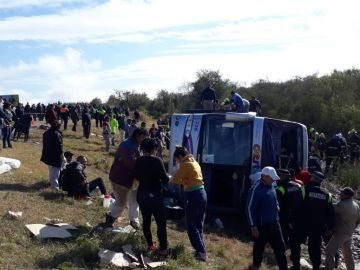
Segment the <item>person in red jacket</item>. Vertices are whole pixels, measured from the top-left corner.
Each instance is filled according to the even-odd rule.
[[[301,167],[297,167],[296,169],[295,167],[295,178],[302,181],[305,187],[306,186],[310,183],[310,181],[311,175],[309,171],[305,170]]]
[[[56,111],[55,113],[54,107],[55,109],[54,105],[49,105],[49,106],[45,114],[45,119],[47,124],[48,123],[50,124],[57,120]]]

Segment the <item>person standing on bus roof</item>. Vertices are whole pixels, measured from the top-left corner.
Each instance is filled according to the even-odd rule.
[[[252,99],[249,100],[250,104],[250,105],[249,111],[252,112],[257,112],[255,113],[260,114],[261,110],[261,104],[259,100],[254,96],[253,95]]]
[[[202,91],[201,98],[201,103],[203,107],[204,110],[212,110],[214,109],[214,105],[216,100],[216,96],[215,91],[211,86],[211,84],[207,84],[209,85]]]
[[[231,96],[232,102],[235,106],[236,108],[236,112],[241,113],[243,113],[245,108],[244,104],[243,99],[239,94],[234,91],[231,91]]]

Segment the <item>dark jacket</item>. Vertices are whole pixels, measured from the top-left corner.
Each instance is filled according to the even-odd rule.
[[[57,120],[57,118],[56,113],[54,109],[50,109],[46,111],[45,116],[46,123],[50,123],[50,125],[53,121]]]
[[[87,179],[84,169],[85,171],[85,166],[81,164],[81,163],[77,161],[72,161],[74,162],[69,163],[64,170],[63,170],[61,179],[61,183],[59,183],[63,190],[68,191],[70,194],[75,195],[85,194],[87,193],[86,184],[86,179]]]
[[[250,188],[246,210],[247,215],[250,227],[260,226],[264,224],[273,224],[277,223],[279,219],[278,214],[278,203],[275,190],[273,186],[269,186],[263,183],[261,179]]]
[[[91,116],[89,112],[87,112],[83,111],[82,116],[82,126],[91,126]]]
[[[41,158],[41,161],[48,165],[55,167],[61,167],[61,166],[63,159],[63,146],[62,133],[57,129],[53,127],[50,128],[44,132],[43,137],[43,146]]]
[[[290,223],[294,224],[295,223],[300,222],[301,214],[300,212],[302,207],[303,200],[305,195],[305,191],[304,187],[297,183],[289,180],[283,180],[277,182],[276,192],[280,208],[279,217],[280,219],[280,223]]]
[[[323,232],[327,230],[331,230],[334,224],[334,208],[332,202],[332,197],[328,192],[321,188],[319,183],[314,182],[310,182],[310,184],[305,187],[304,212],[304,217],[305,227],[309,230],[316,230],[319,232]]]
[[[137,145],[133,138],[128,138],[120,144],[115,154],[114,160],[110,170],[109,179],[113,182],[124,187],[131,188],[134,180],[134,167],[136,159],[140,156],[140,153]]]
[[[215,101],[216,99],[216,97],[215,90],[210,87],[208,87],[204,89],[201,95],[201,102],[205,100],[210,100]]]
[[[79,117],[76,109],[74,108],[70,108],[70,117],[71,119],[74,123],[79,121]]]
[[[249,110],[250,112],[254,112],[258,113],[261,109],[261,104],[259,100],[255,99],[250,99],[249,101],[250,105]]]
[[[139,185],[138,190],[143,191],[151,192],[156,194],[160,194],[162,190],[162,184],[169,182],[169,178],[167,175],[163,162],[159,157],[151,156],[141,156],[136,160],[134,170],[136,179],[139,181]]]

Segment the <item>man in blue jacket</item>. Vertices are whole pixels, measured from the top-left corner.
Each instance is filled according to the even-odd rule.
[[[285,246],[279,222],[279,217],[278,215],[279,207],[273,182],[280,179],[273,167],[268,166],[263,168],[261,174],[261,179],[254,184],[250,190],[246,210],[247,215],[250,227],[251,227],[251,233],[254,238],[253,253],[253,269],[260,269],[263,258],[263,253],[266,242],[269,242],[273,249],[280,270],[288,269],[285,254]]]
[[[239,94],[234,91],[231,92],[231,97],[232,103],[236,108],[236,112],[241,113],[245,112],[245,107],[243,99]]]

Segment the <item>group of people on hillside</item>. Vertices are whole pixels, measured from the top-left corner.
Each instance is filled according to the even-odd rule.
[[[331,137],[327,139],[324,133],[320,133],[314,128],[310,128],[309,133],[309,152],[313,154],[317,158],[326,162],[326,167],[325,171],[328,172],[332,164],[333,168],[333,171],[336,171],[336,167],[337,163],[343,164],[347,160],[354,165],[359,163],[360,153],[360,137],[357,131],[354,129],[349,130],[346,137],[341,133],[343,132],[338,132]]]
[[[289,269],[285,253],[287,247],[291,248],[290,258],[293,264],[291,269],[300,270],[301,244],[307,241],[309,254],[313,269],[318,270],[321,264],[321,249],[323,240],[326,246],[325,253],[326,257],[325,269],[332,270],[336,268],[338,263],[338,248],[342,249],[345,263],[348,270],[355,270],[351,247],[352,236],[360,221],[360,209],[358,204],[353,200],[354,192],[349,186],[340,191],[340,201],[334,205],[330,194],[320,186],[325,177],[322,172],[314,171],[311,175],[310,180],[306,185],[291,175],[289,171],[284,169],[276,170],[272,167],[266,167],[262,169],[260,179],[256,181],[250,190],[246,208],[246,212],[254,241],[253,250],[253,269],[260,269],[263,258],[265,244],[269,243],[273,249],[279,269]]]
[[[115,107],[112,108],[100,105],[100,106],[82,104],[78,104],[75,106],[63,104],[60,108],[59,113],[56,112],[55,105],[49,105],[45,115],[46,122],[50,124],[55,120],[60,120],[66,131],[68,120],[71,119],[73,123],[72,131],[76,131],[77,124],[81,118],[83,130],[83,136],[88,139],[91,133],[91,127],[92,119],[95,119],[95,128],[102,128],[102,134],[105,144],[105,151],[110,152],[110,146],[114,146],[118,138],[120,142],[132,136],[135,129],[139,127],[146,128],[146,122],[140,122],[141,115],[136,109],[133,113],[133,118],[130,118],[129,110]],[[160,125],[157,129],[154,123],[149,131],[151,137],[156,139],[157,142],[158,156],[162,157],[162,150],[168,145],[169,139],[169,133],[164,130]]]
[[[22,105],[14,106],[10,103],[5,101],[0,96],[0,135],[2,138],[2,148],[12,148],[12,141],[15,141],[19,139],[21,135],[24,135],[24,141],[27,141],[29,138],[29,132],[33,119],[32,115],[26,113]]]
[[[259,100],[254,96],[249,100],[243,97],[238,93],[234,90],[230,92],[231,96],[230,99],[226,98],[220,105],[216,95],[215,91],[210,84],[202,91],[200,98],[200,102],[204,110],[210,111],[217,110],[233,111],[241,113],[254,112],[260,115],[261,111],[261,104]]]
[[[114,160],[110,170],[109,176],[115,200],[106,216],[105,221],[97,226],[104,229],[112,228],[117,218],[122,215],[127,206],[130,225],[136,229],[140,228],[139,214],[141,210],[143,224],[142,225],[144,235],[150,252],[157,250],[158,256],[168,257],[168,245],[166,229],[166,218],[163,200],[163,188],[169,181],[176,184],[180,184],[184,186],[186,197],[185,209],[187,222],[188,235],[191,243],[195,250],[195,257],[199,260],[205,261],[207,257],[203,234],[203,226],[205,218],[206,202],[206,196],[200,166],[184,147],[177,147],[174,154],[175,160],[180,164],[180,168],[172,177],[167,174],[162,159],[157,156],[157,142],[155,137],[144,128],[139,127],[134,130],[130,136],[121,142],[115,154]],[[72,162],[72,152],[63,152],[63,144],[59,121],[55,120],[51,123],[51,127],[43,133],[43,147],[41,161],[49,166],[49,176],[51,187],[57,190],[61,188],[71,196],[89,199],[91,191],[98,189],[103,195],[107,195],[107,191],[101,177],[88,182],[85,171],[87,160],[85,156],[79,156]],[[157,233],[159,241],[159,248],[153,240],[150,228],[153,215],[158,226]],[[154,125],[150,130],[154,133]]]

